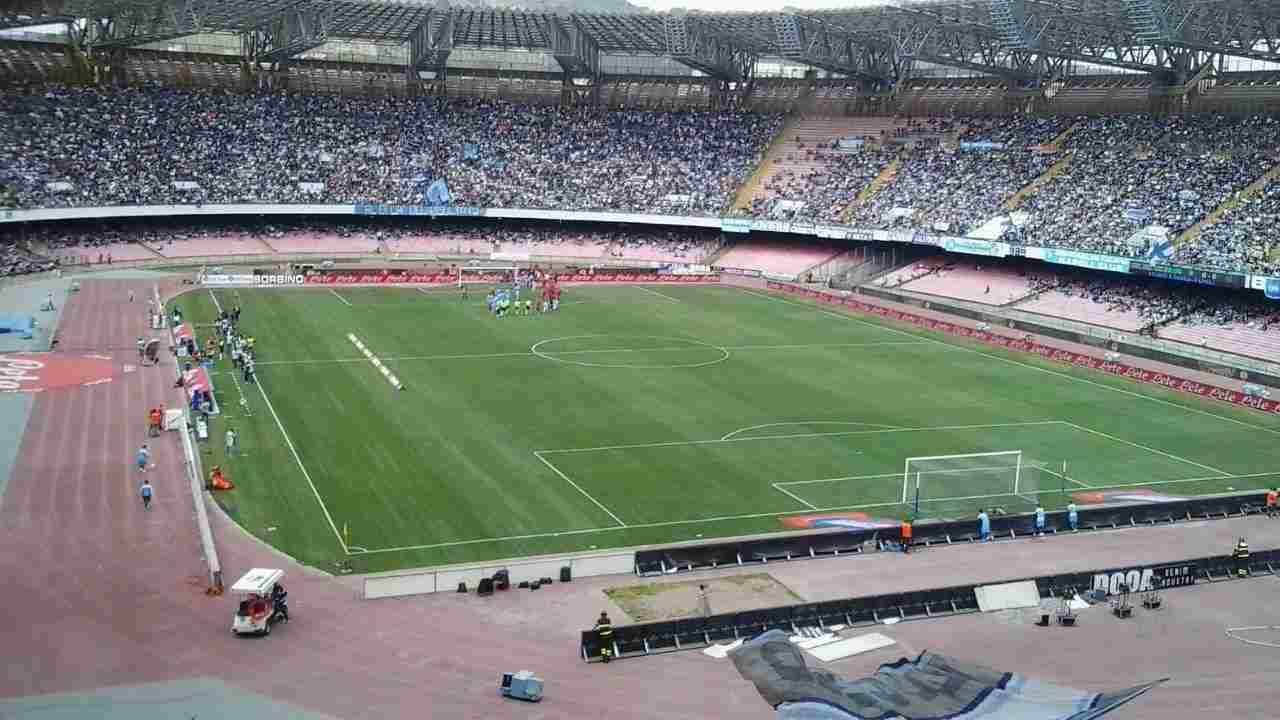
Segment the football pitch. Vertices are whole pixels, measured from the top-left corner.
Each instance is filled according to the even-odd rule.
[[[985,506],[1016,512],[1065,506],[1077,494],[1134,488],[1178,497],[1264,488],[1280,484],[1280,418],[930,332],[849,314],[763,291],[713,286],[566,286],[560,312],[498,319],[487,313],[481,288],[464,299],[453,289],[349,287],[197,291],[176,300],[204,342],[218,308],[242,307],[241,327],[258,341],[257,385],[245,383],[224,359],[212,375],[222,413],[203,449],[205,470],[218,463],[237,487],[216,499],[243,528],[301,561],[328,570],[341,560],[359,572],[784,531],[786,517],[850,511],[896,521],[917,506],[922,517],[970,517]],[[931,471],[906,473],[907,458],[1009,451],[1021,454],[969,459]],[[353,336],[405,385],[395,389],[352,340]],[[226,458],[221,438],[229,425],[240,435],[240,453]]]

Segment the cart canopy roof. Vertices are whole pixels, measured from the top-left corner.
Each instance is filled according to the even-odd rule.
[[[277,569],[255,568],[245,573],[231,588],[232,592],[255,593],[264,595],[270,593],[275,584],[284,576],[283,570]]]

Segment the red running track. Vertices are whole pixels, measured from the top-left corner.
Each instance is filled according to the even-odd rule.
[[[633,584],[634,578],[604,578],[482,599],[454,594],[367,602],[358,600],[355,579],[340,579],[288,562],[213,512],[222,563],[231,580],[253,565],[286,567],[294,620],[266,639],[237,639],[228,631],[236,599],[206,596],[190,496],[182,471],[179,440],[170,434],[154,442],[156,505],[144,514],[135,492],[140,477],[129,463],[143,436],[144,410],[160,402],[181,402],[165,364],[98,386],[44,392],[38,397],[0,515],[0,576],[4,576],[0,640],[6,659],[0,698],[199,676],[215,676],[237,686],[312,710],[348,718],[553,718],[769,719],[773,713],[727,663],[692,652],[587,667],[576,655],[576,633],[606,604],[599,590],[612,583]],[[882,629],[901,645],[838,663],[832,669],[849,674],[928,648],[1080,687],[1104,690],[1173,674],[1173,682],[1116,713],[1115,718],[1199,718],[1212,711],[1233,719],[1274,717],[1270,688],[1280,673],[1280,653],[1237,643],[1222,636],[1223,626],[1270,624],[1279,581],[1271,578],[1170,592],[1168,611],[1126,624],[1095,613],[1078,630],[1035,630],[991,615],[911,623]],[[1136,530],[1065,540],[937,550],[913,555],[803,562],[776,571],[822,578],[833,593],[832,575],[847,576],[848,595],[884,590],[898,582],[919,586],[962,567],[1011,573],[1062,566],[1078,555],[1114,552],[1117,562],[1139,561],[1163,540]],[[84,348],[106,348],[122,362],[146,322],[145,305],[128,306],[125,282],[87,281],[69,304],[60,329],[65,342]],[[1220,553],[1222,537],[1248,531],[1259,549],[1274,546],[1280,524],[1251,519],[1184,527],[1176,537],[1188,547]],[[502,700],[496,695],[499,672],[531,668],[547,680],[547,698],[537,706]]]

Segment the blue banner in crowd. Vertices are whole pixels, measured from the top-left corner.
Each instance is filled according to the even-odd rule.
[[[1267,278],[1265,283],[1264,290],[1265,295],[1270,299],[1276,300],[1280,300],[1280,278]]]
[[[975,141],[977,142],[962,141],[959,147],[963,150],[996,151],[1005,149],[1005,145],[1001,143],[997,143],[986,141]]]
[[[1153,217],[1153,211],[1149,208],[1143,208],[1131,207],[1125,209],[1124,214],[1125,219],[1136,224],[1145,224],[1150,222]]]
[[[439,206],[448,205],[451,199],[450,193],[446,183],[443,178],[438,178],[429,185],[425,194],[425,201],[428,206]]]
[[[479,160],[479,153],[478,146],[473,143],[465,143],[463,149],[463,156],[465,160]]]

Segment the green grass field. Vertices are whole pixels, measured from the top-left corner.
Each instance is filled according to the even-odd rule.
[[[486,313],[481,290],[464,302],[453,291],[382,288],[207,290],[181,297],[177,303],[196,324],[212,321],[216,302],[243,307],[242,326],[259,341],[258,386],[245,385],[223,361],[213,377],[226,418],[216,421],[203,463],[221,464],[238,487],[217,499],[244,528],[301,561],[326,569],[345,558],[357,572],[779,531],[782,516],[842,509],[896,520],[911,508],[901,503],[907,457],[1021,450],[1023,468],[1017,496],[1007,459],[971,461],[972,470],[922,476],[921,515],[965,517],[988,505],[1028,511],[1037,499],[1053,509],[1085,489],[1140,487],[1181,496],[1260,488],[1280,482],[1280,419],[963,340],[842,314],[789,298],[723,287],[596,286],[566,288],[563,308],[554,315],[497,319]],[[398,393],[347,339],[354,332],[407,386]],[[221,438],[228,423],[241,435],[243,456],[223,458]]]

